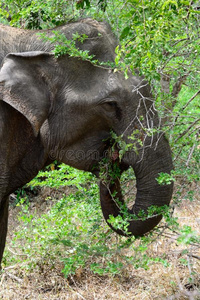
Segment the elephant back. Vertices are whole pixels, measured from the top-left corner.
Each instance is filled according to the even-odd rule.
[[[79,49],[88,51],[90,55],[92,54],[101,62],[112,61],[113,63],[115,56],[115,48],[117,45],[117,40],[114,35],[112,31],[110,26],[105,22],[99,22],[93,19],[87,18],[74,22],[68,23],[64,25],[57,27],[53,29],[43,30],[26,30],[12,27],[5,25],[0,24],[0,65],[5,56],[10,53],[14,53],[34,51],[39,51],[50,52],[54,49],[55,45],[50,41],[46,41],[40,37],[39,33],[44,33],[49,37],[53,36],[55,31],[59,31],[66,36],[67,39],[72,39],[74,34],[85,35],[87,36],[83,43],[79,41],[76,42],[76,45]]]

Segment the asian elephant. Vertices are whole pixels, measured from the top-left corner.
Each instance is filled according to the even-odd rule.
[[[155,109],[149,86],[142,78],[130,75],[126,80],[123,74],[106,67],[93,65],[90,61],[86,61],[67,55],[56,58],[51,52],[54,46],[49,41],[45,41],[38,37],[38,31],[28,31],[0,25],[0,57],[1,61],[0,82],[0,262],[4,251],[7,230],[8,210],[8,195],[35,177],[39,171],[53,160],[57,160],[77,168],[99,174],[99,163],[109,152],[111,148],[111,131],[128,143],[133,142],[130,136],[135,132],[136,139],[134,147],[130,147],[119,160],[120,143],[115,145],[115,153],[110,155],[111,164],[117,164],[121,173],[130,166],[135,170],[137,191],[135,205],[128,211],[136,216],[141,210],[147,212],[149,207],[153,205],[160,206],[169,205],[172,195],[173,184],[159,185],[156,179],[161,171],[169,174],[173,167],[170,148],[167,140],[162,132],[154,129],[159,128],[159,118]],[[103,22],[99,22],[89,19],[84,19],[58,28],[69,40],[75,32],[88,35],[84,43],[78,42],[77,46],[83,50],[87,50],[101,62],[114,62],[117,42],[109,26]],[[100,198],[103,214],[106,220],[112,215],[116,216],[121,213],[116,199],[123,203],[123,198],[121,193],[119,175],[107,183],[100,179]],[[142,236],[158,224],[163,216],[157,214],[142,220],[130,220],[128,230],[131,235]],[[119,234],[126,235],[122,229],[115,229]],[[52,35],[51,30],[47,30],[46,35]],[[78,156],[81,150],[82,156]]]

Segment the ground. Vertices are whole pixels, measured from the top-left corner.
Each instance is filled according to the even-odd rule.
[[[54,268],[50,265],[42,265],[31,271],[24,270],[22,264],[17,264],[6,267],[0,275],[0,299],[6,300],[9,299],[20,300],[25,299],[60,300],[64,299],[77,300],[81,299],[92,300],[96,300],[113,299],[117,300],[130,299],[157,300],[164,299],[168,300],[179,299],[200,299],[200,253],[199,244],[194,244],[189,247],[190,251],[187,256],[187,261],[185,265],[181,264],[179,259],[184,246],[177,244],[177,240],[176,233],[171,233],[166,231],[162,237],[149,246],[148,252],[156,255],[165,254],[170,264],[165,266],[160,262],[153,263],[147,271],[141,268],[135,269],[132,267],[121,271],[121,274],[116,275],[104,276],[94,275],[90,270],[80,268],[76,272],[75,276],[71,276],[66,279],[61,271],[64,266],[59,262],[55,262]],[[175,209],[175,214],[181,224],[185,224],[190,226],[200,234],[200,202],[198,186],[194,183],[193,189],[195,190],[194,199],[192,202],[184,197],[184,191],[182,196],[183,200],[180,206]],[[11,206],[10,210],[9,227],[7,246],[8,251],[13,251],[11,243],[13,230],[18,226],[19,221],[17,220],[18,208]],[[48,204],[42,201],[42,197],[46,197],[48,194],[53,192],[49,189],[43,189],[39,196],[35,198],[32,210],[35,206],[40,205],[42,210],[48,209]]]

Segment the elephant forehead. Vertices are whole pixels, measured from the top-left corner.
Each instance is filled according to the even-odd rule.
[[[95,102],[93,103],[97,103],[99,102],[103,99],[110,98],[120,98],[124,93],[124,89],[120,82],[113,78],[109,78],[107,82],[103,82],[101,85],[101,83],[97,86],[92,87],[88,93],[88,95],[91,101]]]
[[[107,85],[109,89],[120,89],[124,88],[122,81],[120,80],[121,78],[112,72],[112,73],[109,74],[107,82]]]
[[[101,95],[105,94],[104,95],[105,98],[107,95],[112,93],[118,95],[116,94],[121,94],[123,91],[127,89],[127,87],[125,83],[125,78],[124,81],[116,74],[115,74],[112,72],[106,79],[102,80],[102,84],[100,81],[98,90]]]
[[[110,98],[117,98],[117,96],[121,94],[117,88],[115,89],[110,90],[104,86],[103,88],[93,89],[87,90],[84,92],[82,90],[82,92],[74,90],[66,90],[65,93],[66,104],[79,102],[81,104],[87,103],[90,104],[97,104],[103,100],[103,99]]]
[[[89,100],[90,99],[93,101],[97,101],[103,99],[101,98],[111,97],[109,96],[114,95],[116,96],[122,94],[125,89],[125,88],[119,79],[115,75],[111,74],[111,75],[103,77],[96,78],[86,79],[84,83],[75,82],[75,83],[68,85],[65,87],[65,91],[66,95],[70,94],[73,98],[75,100],[86,98]]]

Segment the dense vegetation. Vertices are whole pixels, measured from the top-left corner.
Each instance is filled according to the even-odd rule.
[[[155,261],[168,265],[167,254],[159,257],[148,255],[148,246],[163,236],[175,235],[176,242],[183,246],[180,256],[180,261],[183,265],[188,263],[186,258],[192,256],[199,260],[197,253],[200,246],[199,232],[194,232],[189,223],[182,227],[173,216],[173,211],[181,202],[185,198],[195,200],[194,183],[199,181],[200,138],[199,140],[200,124],[200,6],[199,1],[176,0],[158,0],[148,1],[130,0],[126,1],[98,0],[60,1],[53,0],[39,1],[13,1],[5,0],[0,7],[0,19],[2,23],[29,29],[44,29],[60,25],[68,21],[72,21],[82,17],[93,17],[99,20],[106,20],[110,23],[120,42],[120,46],[116,50],[115,68],[124,72],[126,77],[129,70],[143,75],[150,81],[163,128],[170,142],[173,153],[175,169],[172,177],[176,180],[175,190],[171,210],[166,212],[165,221],[153,233],[139,240],[118,237],[103,223],[99,203],[98,187],[96,179],[90,174],[79,171],[65,165],[53,165],[28,184],[29,190],[37,191],[46,185],[53,191],[60,188],[68,194],[58,199],[50,197],[51,208],[43,214],[29,212],[30,199],[24,188],[15,197],[16,204],[22,208],[19,217],[21,225],[15,233],[13,244],[23,256],[15,256],[7,250],[3,262],[5,266],[23,261],[25,268],[38,268],[43,264],[53,264],[58,260],[65,262],[63,271],[66,277],[75,273],[81,269],[88,268],[92,272],[102,275],[107,274],[111,275],[120,274],[124,268],[130,266],[147,268]],[[129,183],[134,179],[134,175],[129,169],[123,178],[125,196],[129,198]],[[84,60],[83,53],[77,52],[74,45],[61,41],[66,53],[73,56],[80,55]],[[195,281],[198,275],[192,267],[192,261],[188,265],[190,271],[190,282]],[[161,176],[160,181],[167,179]],[[92,59],[86,55],[85,59]],[[124,249],[129,250],[128,255]]]

